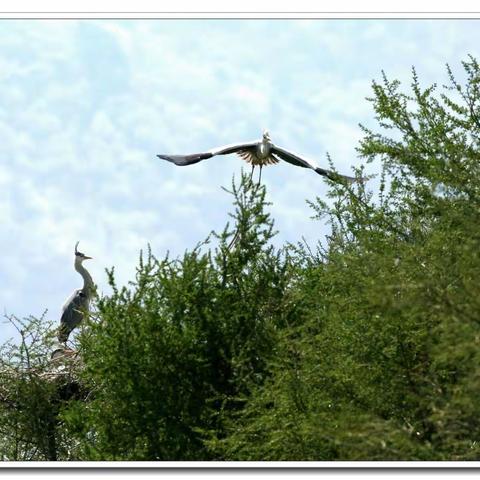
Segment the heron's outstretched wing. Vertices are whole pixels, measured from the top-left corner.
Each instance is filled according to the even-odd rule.
[[[247,143],[233,144],[215,148],[206,152],[186,155],[169,155],[157,154],[158,157],[173,163],[179,166],[185,166],[193,164],[212,157],[216,155],[224,155],[237,152],[241,150],[250,149],[255,148],[258,142],[249,142]]]
[[[356,178],[338,174],[338,173],[318,167],[309,161],[293,153],[279,147],[272,145],[272,153],[276,155],[285,161],[291,164],[305,168],[309,168],[313,170],[317,173],[330,179],[335,181],[341,179],[350,183],[355,182]]]
[[[157,157],[168,161],[173,163],[178,166],[185,166],[193,164],[205,159],[211,158],[214,155],[210,152],[205,152],[207,153],[202,153],[186,155],[166,155],[158,154]]]

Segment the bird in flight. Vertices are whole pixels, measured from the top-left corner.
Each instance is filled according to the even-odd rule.
[[[235,153],[247,162],[252,165],[252,176],[255,166],[260,166],[259,183],[261,178],[261,172],[263,166],[276,164],[283,160],[293,165],[314,170],[318,174],[338,182],[345,183],[343,182],[351,183],[362,179],[341,175],[333,171],[324,169],[317,166],[312,162],[293,153],[277,146],[272,143],[270,137],[269,132],[265,130],[261,140],[250,142],[233,144],[215,148],[203,153],[199,153],[184,155],[173,155],[157,154],[158,157],[173,163],[179,166],[185,166],[194,164],[217,155],[225,155]]]

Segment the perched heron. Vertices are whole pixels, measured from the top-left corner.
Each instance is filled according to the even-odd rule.
[[[261,140],[245,143],[233,144],[212,149],[206,152],[186,155],[167,155],[159,154],[158,157],[173,163],[179,166],[185,166],[193,164],[217,155],[225,155],[235,153],[252,165],[252,176],[255,166],[260,166],[259,182],[261,178],[262,166],[277,164],[281,159],[293,165],[314,170],[315,172],[332,180],[337,181],[345,181],[349,183],[356,181],[356,178],[338,174],[335,172],[318,167],[314,163],[275,145],[271,141],[269,133],[265,129]]]
[[[94,290],[94,283],[89,273],[82,264],[84,261],[92,258],[77,250],[79,242],[75,244],[75,255],[74,268],[82,276],[84,283],[82,289],[76,289],[64,304],[58,335],[59,342],[66,344],[71,331],[83,320],[84,312],[88,311],[90,300]]]

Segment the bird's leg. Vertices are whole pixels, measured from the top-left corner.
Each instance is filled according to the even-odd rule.
[[[258,181],[257,186],[260,185],[261,181],[262,167],[262,165],[260,165],[260,170],[259,177]]]
[[[250,182],[254,181],[253,180],[253,175],[255,166],[256,165],[252,164],[252,168],[250,178]]]

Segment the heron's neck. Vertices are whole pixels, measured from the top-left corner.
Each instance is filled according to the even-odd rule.
[[[92,290],[94,285],[91,277],[89,273],[82,264],[81,262],[75,262],[75,270],[80,273],[84,281],[83,289],[89,290],[91,291]]]

